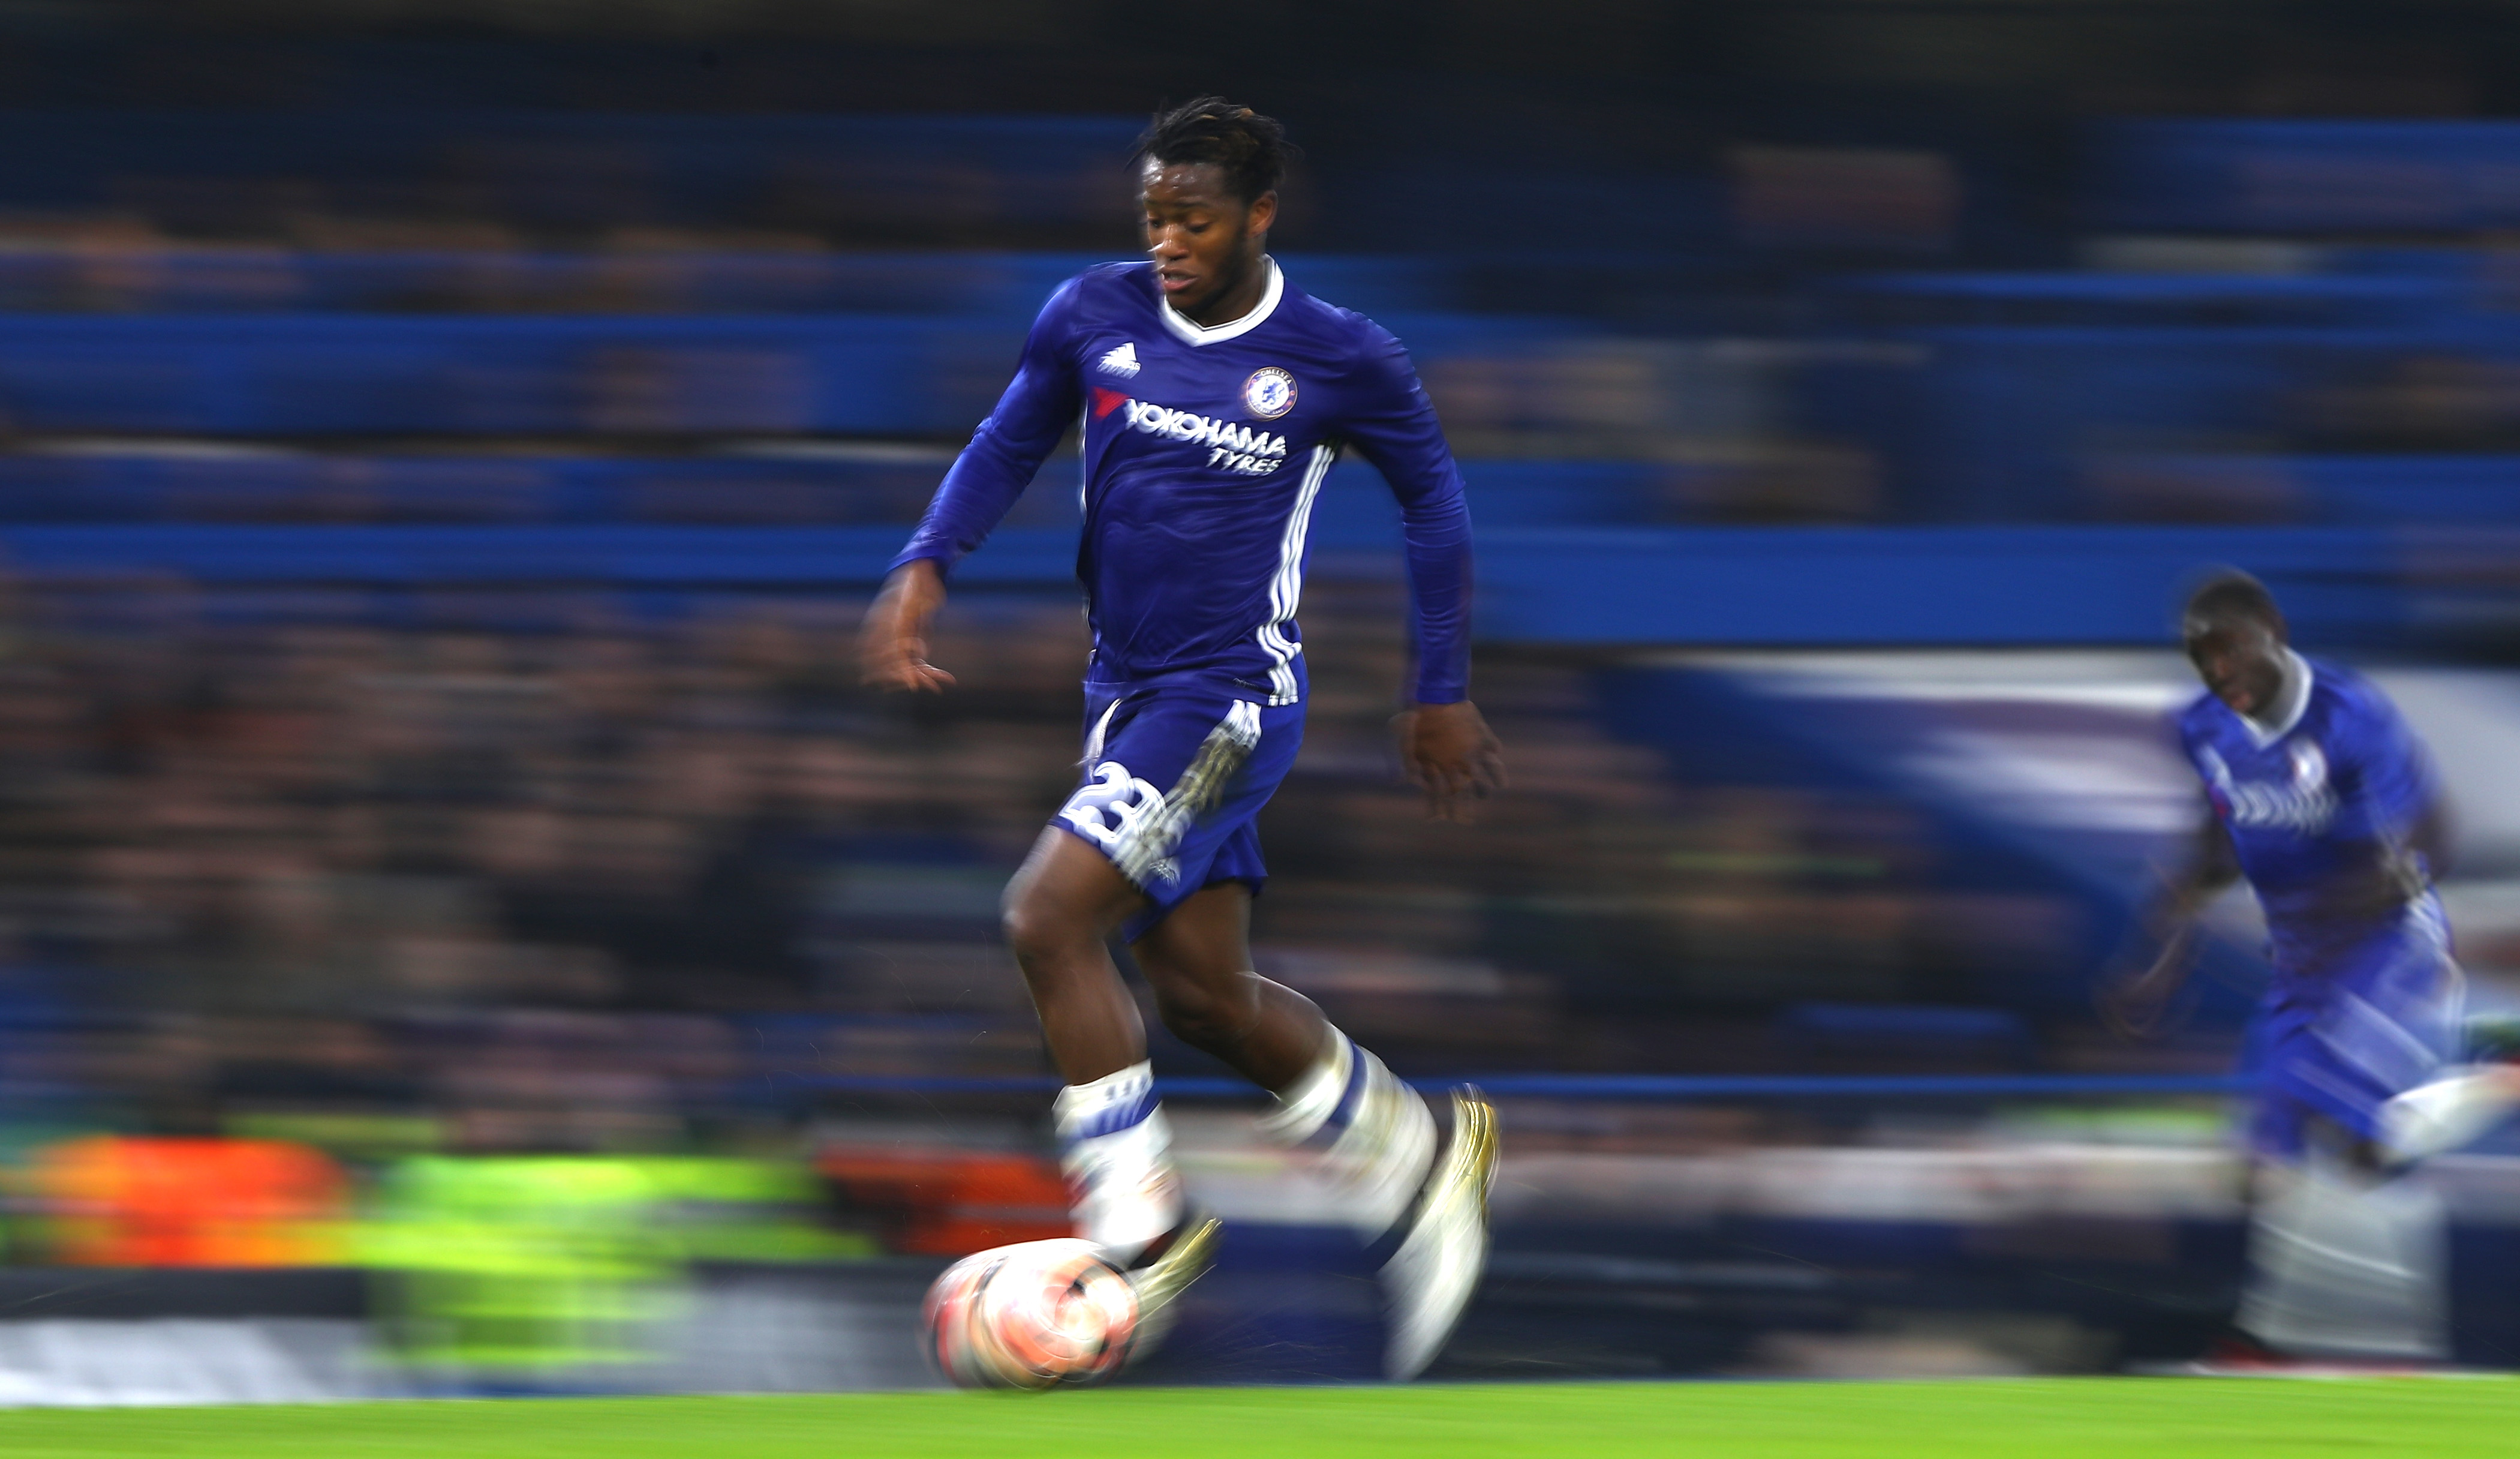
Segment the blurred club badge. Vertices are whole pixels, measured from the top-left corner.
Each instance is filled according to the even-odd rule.
[[[1296,398],[1296,382],[1287,371],[1275,367],[1265,367],[1251,374],[1242,389],[1242,399],[1248,410],[1260,419],[1277,419],[1291,410]]]

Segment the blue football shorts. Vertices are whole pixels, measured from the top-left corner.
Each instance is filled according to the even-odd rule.
[[[1097,848],[1148,898],[1148,906],[1123,926],[1124,939],[1136,941],[1190,896],[1209,886],[1241,881],[1257,890],[1267,878],[1255,820],[1291,766],[1302,741],[1303,705],[1269,707],[1267,695],[1233,683],[1192,681],[1125,688],[1087,685],[1085,749],[1079,785],[1051,823]]]
[[[2379,1110],[2390,1098],[2432,1079],[2459,1056],[2464,979],[2452,954],[2448,927],[2437,899],[2429,893],[2409,903],[2401,918],[2323,958],[2316,971],[2278,970],[2259,1008],[2251,1038],[2261,1096],[2251,1131],[2253,1148],[2267,1158],[2289,1161],[2302,1157],[2309,1121],[2321,1117],[2357,1137],[2379,1140]]]

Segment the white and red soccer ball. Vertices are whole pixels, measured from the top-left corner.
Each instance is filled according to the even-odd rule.
[[[1140,1323],[1137,1290],[1093,1242],[1061,1238],[999,1247],[966,1257],[945,1271],[929,1289],[922,1310],[929,1349],[945,1378],[961,1387],[1031,1389],[1090,1385],[1107,1380],[1126,1365]]]

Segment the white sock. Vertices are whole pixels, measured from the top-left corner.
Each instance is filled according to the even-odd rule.
[[[1055,1102],[1055,1119],[1079,1235],[1105,1248],[1114,1260],[1127,1264],[1149,1243],[1179,1225],[1183,1217],[1181,1187],[1169,1154],[1169,1127],[1153,1092],[1150,1066],[1143,1061],[1100,1080],[1063,1088]]]
[[[1282,1144],[1319,1152],[1324,1168],[1353,1201],[1352,1220],[1370,1238],[1389,1228],[1405,1214],[1433,1164],[1436,1141],[1435,1122],[1424,1101],[1389,1071],[1378,1059],[1332,1026],[1322,1058],[1280,1098],[1280,1109],[1260,1121],[1261,1132]]]
[[[2432,1080],[2392,1098],[2381,1110],[2381,1123],[2385,1142],[2396,1160],[2410,1161],[2455,1149],[2477,1139],[2504,1119],[2520,1102],[2520,1084],[2507,1066],[2494,1065],[2480,1068],[2453,1068]]]
[[[2447,1357],[2447,1214],[2439,1197],[2419,1171],[2373,1184],[2315,1152],[2305,1165],[2278,1175],[2274,1190],[2253,1209],[2249,1251],[2251,1270],[2236,1325],[2275,1350],[2295,1355],[2437,1360]]]

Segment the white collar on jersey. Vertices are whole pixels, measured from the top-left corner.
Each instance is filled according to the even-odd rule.
[[[2297,726],[2306,709],[2311,695],[2315,674],[2309,662],[2288,647],[2284,651],[2283,678],[2267,719],[2246,715],[2239,716],[2261,748],[2278,740]]]
[[[1233,340],[1250,331],[1270,318],[1281,299],[1283,286],[1282,273],[1272,256],[1264,255],[1267,271],[1267,280],[1263,296],[1252,311],[1238,319],[1213,327],[1201,326],[1182,315],[1167,301],[1159,301],[1159,313],[1167,327],[1178,337],[1192,345],[1204,345]]]

